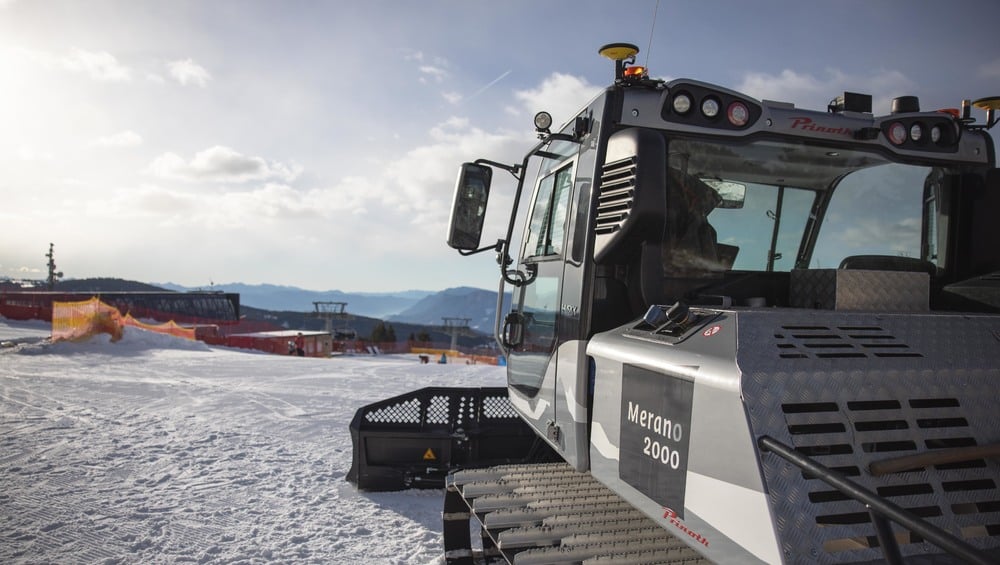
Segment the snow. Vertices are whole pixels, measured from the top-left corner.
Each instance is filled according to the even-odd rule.
[[[345,480],[353,456],[348,424],[359,406],[426,386],[502,386],[504,369],[493,366],[420,364],[415,355],[361,356],[326,359],[277,356],[216,347],[128,327],[122,340],[112,344],[105,335],[80,343],[48,343],[49,324],[0,320],[0,458],[0,562],[7,563],[364,563],[443,563],[441,536],[442,490],[364,493]]]

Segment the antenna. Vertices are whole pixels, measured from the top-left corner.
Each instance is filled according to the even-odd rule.
[[[54,244],[50,242],[49,252],[44,256],[48,258],[48,271],[47,286],[49,291],[54,290],[55,286],[59,279],[65,275],[60,271],[56,271],[56,265],[54,261]]]
[[[649,58],[651,51],[651,45],[653,37],[658,9],[661,0],[657,0],[654,10],[651,26],[648,44],[647,43],[646,59],[643,66],[648,67]]]

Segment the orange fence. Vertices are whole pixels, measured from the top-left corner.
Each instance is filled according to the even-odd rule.
[[[161,324],[149,324],[138,321],[128,314],[123,317],[117,308],[105,304],[95,297],[85,301],[73,302],[52,302],[52,341],[68,340],[73,341],[83,340],[101,333],[109,333],[112,342],[120,340],[125,326],[137,327],[145,330],[195,340],[195,330],[179,326],[172,321]]]
[[[195,340],[195,329],[182,327],[171,320],[165,323],[159,324],[150,324],[141,322],[132,317],[131,314],[126,314],[122,324],[126,326],[131,326],[158,333],[167,334],[191,340]]]

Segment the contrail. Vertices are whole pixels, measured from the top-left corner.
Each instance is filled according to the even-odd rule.
[[[467,97],[466,100],[471,99],[481,94],[496,84],[510,74],[513,71],[508,70],[495,79],[490,82],[472,94]]]

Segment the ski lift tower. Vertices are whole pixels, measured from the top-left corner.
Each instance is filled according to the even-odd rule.
[[[325,331],[332,336],[334,335],[333,324],[333,320],[341,320],[346,321],[351,319],[351,315],[345,312],[347,302],[318,301],[314,301],[315,315],[325,321]]]
[[[470,318],[442,317],[444,323],[442,327],[443,330],[451,334],[451,344],[450,349],[453,351],[457,351],[457,339],[460,334],[465,335],[471,332],[471,328],[469,326]]]

